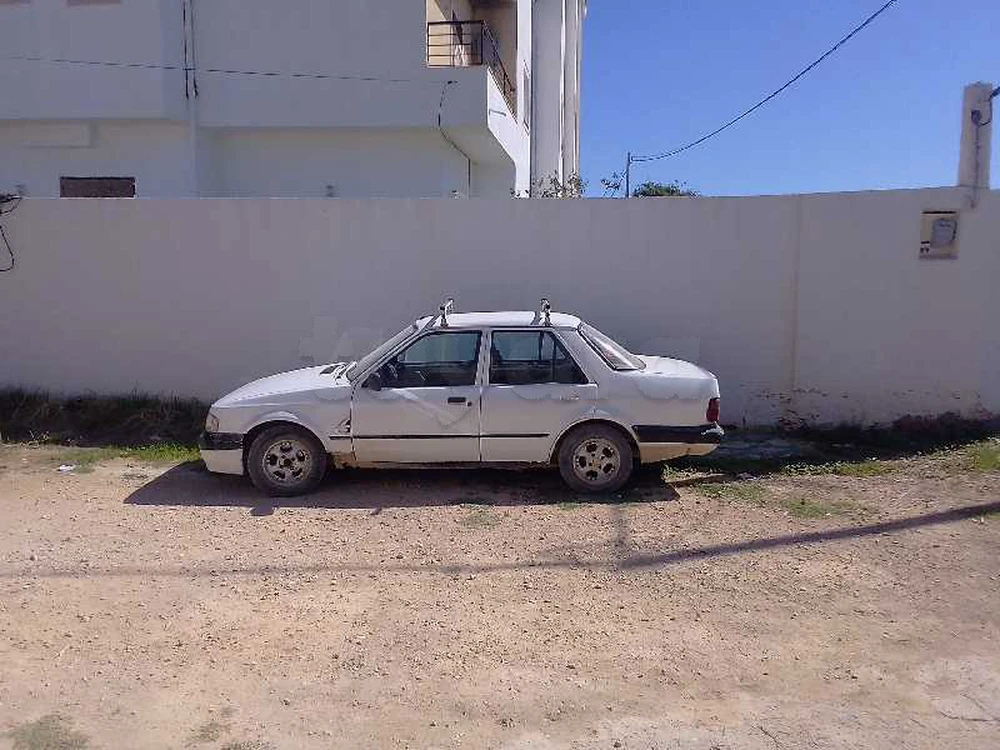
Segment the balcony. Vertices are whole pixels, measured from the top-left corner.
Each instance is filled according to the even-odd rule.
[[[512,114],[516,114],[516,88],[510,77],[502,60],[500,49],[495,36],[487,23],[481,20],[466,21],[430,21],[427,26],[427,63],[429,67],[459,67],[488,66],[509,107]]]

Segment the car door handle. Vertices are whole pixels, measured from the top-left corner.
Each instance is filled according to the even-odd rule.
[[[572,402],[573,401],[578,401],[580,397],[578,394],[564,394],[559,397],[559,400]]]
[[[448,397],[447,400],[448,404],[458,404],[460,405],[468,403],[466,397],[454,396],[456,397]]]

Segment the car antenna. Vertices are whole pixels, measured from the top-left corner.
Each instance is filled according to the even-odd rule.
[[[447,298],[444,303],[440,305],[441,321],[441,327],[444,328],[448,327],[447,316],[453,312],[455,303],[453,298]]]
[[[542,298],[540,301],[540,311],[543,318],[543,323],[546,327],[551,325],[551,319],[550,315],[551,311],[551,305],[548,298]]]

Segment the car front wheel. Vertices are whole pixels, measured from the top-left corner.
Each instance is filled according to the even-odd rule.
[[[278,425],[264,431],[254,439],[247,456],[247,471],[256,488],[270,496],[287,497],[308,493],[317,487],[322,480],[327,468],[327,457],[322,445],[313,435],[302,429],[285,425]]]
[[[563,440],[558,455],[558,463],[563,480],[574,490],[585,493],[604,493],[617,491],[625,485],[632,474],[634,459],[633,449],[626,437],[618,430],[606,425],[595,424],[577,427]]]

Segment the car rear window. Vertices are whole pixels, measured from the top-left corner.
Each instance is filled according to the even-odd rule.
[[[645,368],[645,363],[621,345],[600,331],[585,323],[581,323],[579,331],[585,340],[612,369],[623,371],[641,370]]]

